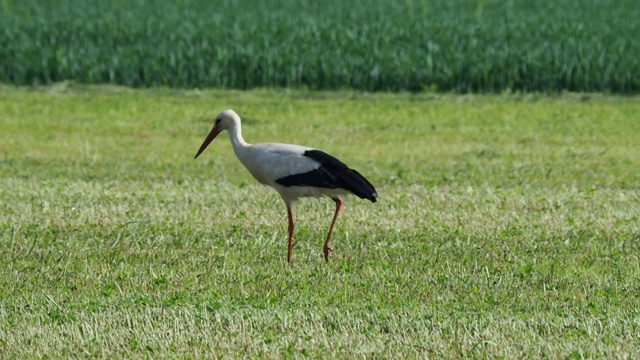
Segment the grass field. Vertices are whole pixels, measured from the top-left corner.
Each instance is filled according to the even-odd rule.
[[[0,87],[0,358],[88,357],[107,358],[219,357],[494,358],[635,358],[640,356],[640,215],[639,98],[567,94],[554,97],[531,95],[471,96],[345,93],[257,90],[252,92],[147,90],[81,86],[67,83],[40,89]],[[369,178],[378,188],[379,203],[373,204],[351,197],[337,225],[330,262],[322,260],[322,243],[332,212],[332,201],[301,201],[296,208],[297,233],[292,266],[286,266],[286,211],[276,193],[257,184],[235,158],[224,133],[197,161],[192,158],[219,110],[234,108],[244,119],[244,136],[249,142],[276,141],[313,145],[337,156]]]

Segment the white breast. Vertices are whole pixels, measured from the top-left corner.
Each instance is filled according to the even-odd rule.
[[[321,164],[311,158],[304,156],[304,152],[313,148],[296,145],[273,143],[261,143],[246,147],[242,151],[235,153],[243,164],[258,181],[264,184],[273,186],[277,185],[275,181],[286,176],[308,172],[318,168]]]

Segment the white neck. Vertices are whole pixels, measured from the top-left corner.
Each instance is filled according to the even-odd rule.
[[[232,144],[235,153],[238,158],[242,159],[244,154],[247,149],[252,146],[243,139],[241,130],[241,126],[239,123],[234,126],[232,126],[227,129],[229,134],[230,140]]]

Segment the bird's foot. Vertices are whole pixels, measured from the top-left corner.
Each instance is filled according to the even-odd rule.
[[[326,246],[325,246],[323,250],[325,261],[329,262],[328,261],[329,257],[329,253],[333,251],[330,247]]]

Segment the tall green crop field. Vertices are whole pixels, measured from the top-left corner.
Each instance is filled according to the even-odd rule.
[[[561,91],[636,93],[640,90],[640,40],[640,8],[636,0],[602,1],[455,0],[355,1],[330,0],[321,2],[290,0],[264,1],[257,0],[237,1],[176,0],[170,1],[119,0],[115,1],[84,0],[34,1],[2,0],[0,11],[0,82],[22,85],[35,85],[70,80],[86,83],[109,83],[140,87],[155,86],[217,88],[291,87],[314,89],[350,88],[363,90],[420,91],[425,89],[456,92]]]

